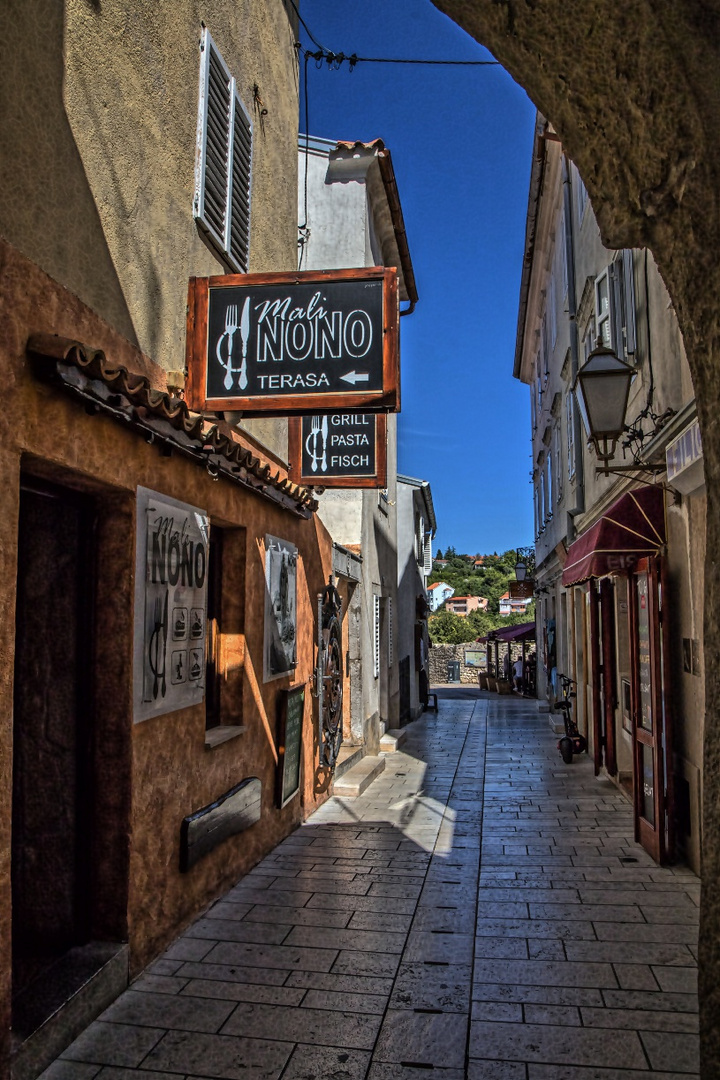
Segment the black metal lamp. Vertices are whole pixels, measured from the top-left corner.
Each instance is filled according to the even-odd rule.
[[[518,553],[518,560],[514,567],[516,579],[519,583],[525,581],[527,572],[527,566],[525,562]]]
[[[631,383],[634,376],[634,369],[603,344],[599,337],[597,346],[589,355],[586,362],[578,372],[573,388],[585,427],[595,447],[596,452],[605,467],[614,454],[617,442],[625,430],[625,420]]]

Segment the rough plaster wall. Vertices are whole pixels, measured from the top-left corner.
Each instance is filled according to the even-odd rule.
[[[312,696],[306,695],[302,793],[281,811],[273,809],[275,769],[273,739],[277,693],[291,682],[290,677],[263,684],[262,667],[264,572],[258,539],[270,532],[298,545],[302,557],[298,575],[298,664],[293,682],[309,682],[313,671],[316,598],[332,569],[332,543],[317,517],[303,521],[234,485],[210,480],[206,472],[177,455],[162,458],[156,449],[106,417],[87,415],[75,400],[34,378],[24,348],[30,332],[54,333],[92,343],[116,362],[157,375],[136,350],[78,300],[5,243],[0,243],[0,272],[6,304],[0,323],[0,363],[5,374],[5,407],[0,416],[0,461],[4,483],[0,492],[0,566],[5,587],[0,592],[0,870],[0,1076],[6,1076],[10,1018],[11,924],[10,855],[12,727],[18,503],[21,456],[27,467],[54,475],[98,496],[102,506],[98,531],[98,630],[95,643],[96,699],[104,703],[95,720],[103,758],[96,772],[98,798],[95,822],[99,843],[92,854],[104,894],[95,898],[96,931],[101,939],[122,939],[130,932],[132,972],[139,970],[215,897],[277,844],[324,796],[315,773],[317,727]],[[204,749],[205,707],[201,705],[132,725],[132,672],[135,494],[139,484],[207,509],[215,521],[247,529],[245,709],[245,734],[212,750]],[[180,820],[252,774],[263,781],[263,820],[251,830],[228,841],[182,876],[177,870]],[[124,925],[125,895],[129,895],[128,927]]]
[[[604,243],[610,248],[650,246],[677,312],[697,396],[705,459],[708,496],[705,615],[706,717],[704,756],[704,838],[700,949],[702,1078],[720,1078],[720,890],[720,632],[716,617],[720,586],[716,567],[720,552],[720,380],[717,373],[720,348],[720,262],[716,259],[720,238],[720,205],[717,196],[720,167],[720,98],[717,75],[720,64],[720,5],[717,0],[688,0],[668,5],[649,0],[613,5],[595,0],[579,5],[550,0],[540,4],[520,0],[435,0],[435,4],[491,50],[553,124],[580,171],[596,210]]]
[[[96,4],[83,0],[68,0],[65,33],[66,73],[64,98],[70,125],[102,224],[107,244],[142,349],[166,369],[184,367],[185,315],[188,276],[224,273],[223,262],[206,243],[192,216],[197,119],[201,21],[205,23],[231,72],[254,125],[250,270],[256,272],[295,268],[297,164],[294,136],[297,128],[297,82],[293,33],[281,0],[274,0],[259,7],[248,0],[216,0],[209,6],[196,0],[162,4],[146,0],[131,4]],[[267,113],[262,119],[252,100],[256,82]]]
[[[365,184],[356,180],[326,182],[329,155],[310,152],[308,163],[308,207],[307,224],[310,231],[303,255],[302,269],[334,269],[366,265],[365,239],[367,214],[367,192]],[[304,179],[305,155],[301,142],[299,160],[302,179],[299,186],[299,220],[303,221],[305,216]]]

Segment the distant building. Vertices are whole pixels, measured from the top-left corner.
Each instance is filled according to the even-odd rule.
[[[499,611],[500,615],[524,614],[532,601],[532,598],[519,599],[510,598],[509,591],[499,598]]]
[[[429,586],[427,591],[428,605],[431,611],[437,611],[440,606],[453,596],[455,590],[450,586],[442,581]]]
[[[446,610],[450,611],[461,616],[466,616],[471,612],[477,610],[487,610],[488,598],[473,596],[461,596],[459,597],[454,597],[446,602]]]
[[[397,613],[394,655],[399,679],[399,703],[401,724],[417,718],[422,712],[427,699],[429,647],[427,619],[427,581],[432,565],[432,543],[437,530],[437,525],[430,486],[426,481],[397,474]]]

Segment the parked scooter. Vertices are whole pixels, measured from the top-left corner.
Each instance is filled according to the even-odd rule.
[[[582,753],[587,751],[587,740],[579,731],[576,723],[572,717],[572,698],[576,698],[576,692],[571,689],[575,682],[566,675],[559,674],[563,693],[563,697],[555,703],[553,707],[554,711],[562,712],[565,733],[559,740],[557,745],[563,760],[567,764],[572,762],[574,754]]]

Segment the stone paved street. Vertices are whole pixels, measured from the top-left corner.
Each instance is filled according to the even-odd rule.
[[[469,691],[410,725],[404,748],[388,757],[386,770],[358,799],[332,799],[199,920],[43,1074],[45,1080],[173,1080],[184,1077],[220,1080],[395,1080],[435,1076],[442,1080],[673,1080],[698,1075],[696,953],[699,881],[684,868],[659,869],[632,839],[632,808],[609,782],[595,779],[587,756],[563,766],[547,721],[534,702]]]

